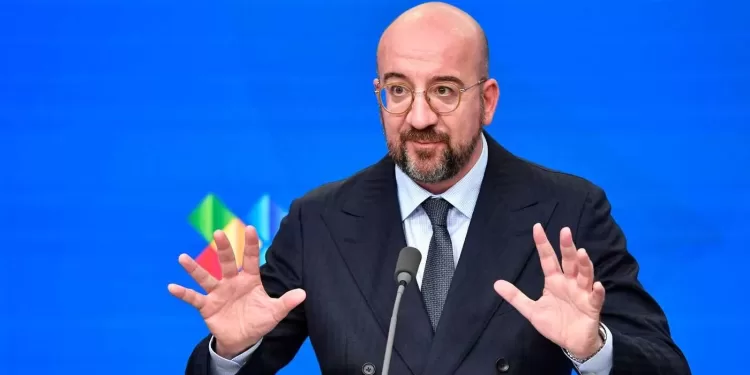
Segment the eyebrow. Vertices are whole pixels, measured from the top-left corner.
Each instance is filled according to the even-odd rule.
[[[442,75],[440,76],[436,76],[432,77],[429,81],[430,83],[437,82],[452,82],[457,84],[462,87],[466,85],[462,80],[457,77],[448,75]],[[388,72],[383,75],[383,81],[386,82],[390,79],[395,79],[393,78],[401,79],[406,81],[411,82],[409,78],[407,78],[405,74],[397,72]]]
[[[388,72],[384,74],[383,79],[384,82],[389,80],[390,79],[396,78],[408,81],[409,79],[404,74],[396,72]]]
[[[462,87],[465,86],[464,82],[460,79],[458,77],[452,76],[436,76],[431,79],[431,81],[436,82],[452,82],[457,84]]]

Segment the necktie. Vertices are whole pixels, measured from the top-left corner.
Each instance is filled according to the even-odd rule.
[[[434,330],[436,330],[440,317],[450,286],[455,267],[452,242],[447,227],[447,215],[452,204],[441,198],[430,198],[421,203],[431,222],[433,231],[428,251],[421,289],[424,301]]]

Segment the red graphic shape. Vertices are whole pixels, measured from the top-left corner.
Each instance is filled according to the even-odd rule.
[[[215,249],[209,244],[199,256],[197,257],[196,262],[213,276],[217,279],[221,279],[221,271],[219,263],[218,255]]]

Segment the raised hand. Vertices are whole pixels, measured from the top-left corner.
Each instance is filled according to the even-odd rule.
[[[603,343],[599,334],[600,314],[605,296],[605,290],[600,282],[594,282],[594,272],[593,265],[584,248],[576,250],[570,229],[562,228],[560,235],[560,244],[562,256],[562,270],[553,248],[540,224],[533,226],[533,237],[538,251],[545,280],[542,296],[536,301],[530,299],[511,283],[501,280],[495,282],[494,287],[498,294],[517,309],[535,328],[538,332],[554,343],[565,349],[577,358],[587,358],[593,355],[602,347]]]
[[[259,239],[256,231],[251,225],[245,229],[242,272],[238,271],[232,247],[226,235],[221,231],[213,232],[223,279],[218,280],[212,276],[189,256],[183,253],[179,256],[178,261],[198,284],[207,292],[206,296],[191,289],[175,284],[169,284],[168,288],[171,294],[196,308],[203,317],[208,328],[215,338],[217,354],[225,358],[231,358],[251,347],[276,326],[293,309],[305,300],[306,293],[300,289],[290,290],[279,298],[272,298],[266,292],[261,282],[259,266]]]

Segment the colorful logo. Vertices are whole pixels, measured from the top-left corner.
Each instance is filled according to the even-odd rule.
[[[224,231],[232,245],[238,269],[243,267],[244,229],[248,224],[254,226],[258,233],[260,245],[260,265],[264,264],[267,249],[278,230],[281,220],[287,213],[272,201],[267,194],[260,197],[247,215],[244,220],[231,212],[224,203],[219,200],[214,194],[208,194],[189,216],[189,221],[192,226],[208,243],[206,247],[196,258],[197,263],[219,280],[221,275],[213,232],[220,229]]]

